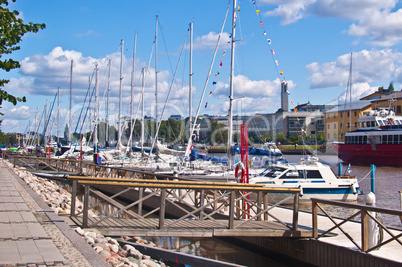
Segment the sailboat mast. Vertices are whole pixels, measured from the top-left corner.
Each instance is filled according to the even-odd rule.
[[[71,134],[72,126],[72,85],[73,67],[73,60],[71,60],[70,75],[70,99],[69,116],[69,120],[68,133],[67,140],[68,142],[72,141],[72,137],[71,139],[72,133]]]
[[[228,167],[230,168],[232,167],[231,152],[232,147],[233,125],[233,83],[234,67],[234,63],[235,41],[235,36],[236,10],[237,1],[233,0],[233,6],[232,27],[231,48],[231,59],[230,80],[230,87],[229,104],[228,125],[228,142],[227,146],[228,162]]]
[[[189,139],[193,138],[192,137],[191,135],[192,125],[192,74],[193,76],[192,69],[192,54],[193,36],[193,22],[191,22],[190,25],[190,53],[189,72]]]
[[[60,116],[60,87],[58,87],[58,102],[57,117],[57,144],[59,144],[59,132]]]
[[[144,150],[144,129],[145,125],[144,120],[144,96],[145,78],[145,68],[142,68],[142,102],[142,112],[141,129],[141,152],[145,151]]]
[[[120,69],[120,73],[119,92],[119,103],[118,128],[118,146],[122,145],[121,144],[122,130],[121,123],[121,119],[122,101],[122,91],[123,69],[123,59],[124,43],[124,39],[122,39],[121,42],[121,56]]]
[[[155,36],[155,121],[157,124],[158,120],[158,96],[157,98],[158,92],[157,87],[158,81],[157,77],[158,69],[157,65],[158,59],[158,20],[158,15],[156,15],[156,19]]]
[[[352,55],[353,53],[351,51],[350,59],[350,63],[349,82],[349,98],[350,102],[349,115],[349,131],[353,130],[352,129],[352,96]]]
[[[133,131],[134,127],[133,122],[133,113],[134,95],[134,83],[135,65],[136,46],[137,40],[137,32],[135,32],[134,44],[133,61],[132,66],[131,85],[131,94],[130,113],[130,144],[129,149],[131,152],[132,146],[132,138],[131,138]]]
[[[98,137],[98,130],[97,132],[98,124],[99,109],[98,100],[98,75],[99,71],[98,67],[98,63],[96,63],[95,68],[96,73],[95,78],[95,98],[94,117],[94,127],[93,140],[94,152],[97,153]]]
[[[110,88],[111,70],[111,59],[109,59],[109,68],[108,79],[107,92],[107,96],[106,113],[106,125],[105,142],[105,147],[107,143],[108,145],[109,133],[108,129],[109,117],[109,104],[110,92]]]

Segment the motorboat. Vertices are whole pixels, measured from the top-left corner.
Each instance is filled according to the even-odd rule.
[[[359,191],[359,187],[357,179],[354,175],[337,176],[333,171],[330,166],[319,162],[317,157],[307,157],[309,158],[301,160],[298,164],[280,163],[273,164],[258,175],[250,178],[249,184],[263,184],[267,187],[274,188],[301,188],[300,202],[310,202],[310,198],[321,198],[330,200],[351,201],[356,201]],[[278,202],[289,196],[289,193],[269,193],[268,197],[268,201],[272,203]],[[293,203],[293,198],[285,203],[288,204]]]

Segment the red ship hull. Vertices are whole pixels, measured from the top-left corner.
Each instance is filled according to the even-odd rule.
[[[375,150],[373,150],[372,146],[368,144],[363,145],[361,144],[338,144],[338,156],[343,162],[348,163],[360,164],[365,165],[372,164],[379,165],[398,166],[402,166],[402,144],[389,144],[383,145],[377,144]]]

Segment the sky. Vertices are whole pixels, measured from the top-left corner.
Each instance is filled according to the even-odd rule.
[[[402,90],[402,14],[401,3],[396,0],[247,0],[237,1],[236,22],[233,26],[232,3],[227,0],[181,1],[167,1],[159,0],[81,1],[19,0],[9,4],[9,9],[19,11],[24,22],[45,23],[47,29],[25,35],[20,45],[21,49],[12,53],[10,57],[21,62],[21,68],[7,72],[1,71],[2,78],[11,79],[4,89],[16,96],[26,96],[27,102],[14,105],[3,102],[1,109],[3,114],[1,128],[3,132],[24,132],[36,129],[35,122],[42,116],[45,106],[48,113],[54,101],[49,129],[55,134],[62,134],[69,117],[70,95],[70,77],[72,77],[72,129],[76,128],[79,115],[86,113],[85,95],[91,96],[91,108],[95,104],[95,68],[98,67],[98,87],[100,118],[106,118],[107,87],[110,83],[110,94],[108,110],[110,123],[116,123],[119,112],[120,79],[122,86],[121,114],[130,116],[131,104],[134,116],[141,117],[140,95],[144,87],[145,115],[155,117],[156,110],[165,119],[174,113],[187,117],[189,113],[190,40],[188,24],[193,23],[192,75],[192,108],[194,116],[199,107],[199,114],[228,115],[232,29],[234,25],[235,30],[234,41],[233,103],[235,115],[253,115],[257,113],[274,113],[280,108],[280,83],[284,81],[288,84],[289,108],[308,102],[312,104],[345,104],[352,55],[352,100],[356,100],[375,91],[380,86],[387,88],[392,81],[396,90]],[[82,131],[88,130],[94,114],[88,111]],[[155,104],[155,77],[157,77],[157,90],[158,108]],[[214,53],[222,27],[223,31],[215,58]],[[133,68],[135,32],[137,37]],[[56,96],[60,87],[60,106]],[[157,50],[154,44],[157,29]],[[131,102],[132,83],[134,98]],[[74,69],[71,76],[71,61]],[[209,69],[212,73],[207,81]],[[111,61],[109,81],[109,60]],[[205,87],[205,96],[201,97]],[[122,56],[122,39],[124,43]]]

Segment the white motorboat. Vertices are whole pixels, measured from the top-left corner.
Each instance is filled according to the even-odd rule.
[[[267,187],[276,188],[301,188],[300,202],[310,202],[310,198],[320,198],[332,200],[349,201],[356,201],[359,191],[359,187],[357,179],[354,175],[341,176],[337,176],[329,166],[319,162],[317,157],[311,157],[302,161],[298,164],[281,163],[272,165],[260,174],[250,178],[250,184],[263,184]],[[286,193],[270,193],[267,200],[272,203],[279,202],[290,195]],[[287,204],[293,203],[293,199],[290,199]]]

